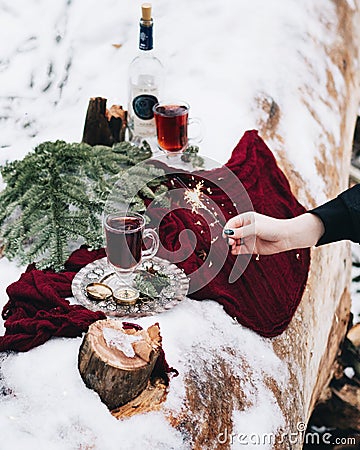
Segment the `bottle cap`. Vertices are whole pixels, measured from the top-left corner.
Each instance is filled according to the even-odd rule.
[[[151,3],[146,3],[142,4],[142,20],[147,21],[151,21],[151,13],[152,7]]]

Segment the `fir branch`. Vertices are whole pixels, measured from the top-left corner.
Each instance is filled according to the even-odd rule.
[[[60,270],[69,255],[74,242],[81,242],[95,248],[100,247],[103,243],[101,216],[108,195],[113,189],[115,181],[122,177],[125,181],[119,192],[119,198],[139,212],[145,212],[144,198],[154,199],[156,190],[164,179],[164,172],[150,165],[136,167],[137,164],[151,156],[151,149],[145,141],[140,148],[124,141],[111,148],[103,146],[92,146],[82,143],[67,143],[63,141],[43,142],[21,160],[8,163],[0,168],[6,187],[0,194],[0,237],[4,244],[4,253],[9,259],[18,258],[23,264],[36,261],[39,268],[51,267],[56,270]],[[162,196],[166,189],[164,185],[159,192]],[[143,184],[146,179],[150,180],[149,187]],[[130,176],[127,172],[130,168],[132,172]]]
[[[199,147],[194,145],[190,145],[183,153],[181,157],[181,160],[185,162],[191,163],[193,167],[204,167],[205,162],[203,158],[198,154],[199,152]]]
[[[142,270],[137,273],[134,279],[134,284],[141,294],[142,297],[146,297],[152,299],[154,299],[159,296],[162,290],[170,285],[170,280],[168,276],[162,272],[158,271],[154,272],[150,272],[145,270]]]

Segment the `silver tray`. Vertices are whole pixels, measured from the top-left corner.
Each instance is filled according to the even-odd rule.
[[[135,272],[136,273],[141,270],[145,271],[149,264],[156,270],[167,275],[170,280],[170,285],[162,289],[158,297],[144,301],[140,299],[135,305],[122,305],[117,303],[113,300],[97,301],[91,300],[86,293],[86,287],[89,283],[96,282],[101,282],[110,278],[114,273],[111,267],[108,265],[106,256],[89,264],[81,269],[75,276],[72,282],[72,292],[74,297],[80,304],[93,311],[101,311],[110,317],[117,317],[130,318],[148,316],[163,312],[175,306],[185,298],[189,288],[189,280],[185,273],[175,265],[166,260],[158,257],[154,257],[150,260],[143,261]]]

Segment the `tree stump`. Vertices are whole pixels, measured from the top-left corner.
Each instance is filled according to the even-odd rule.
[[[146,388],[161,348],[161,338],[158,323],[151,326],[146,330],[124,329],[121,321],[113,319],[96,321],[89,327],[79,351],[78,366],[81,375],[86,385],[97,392],[103,402],[107,405],[110,410],[120,407],[136,397]]]

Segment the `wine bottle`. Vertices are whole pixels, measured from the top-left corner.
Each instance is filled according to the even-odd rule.
[[[163,86],[164,72],[164,68],[161,62],[153,53],[153,20],[151,16],[151,4],[145,2],[142,6],[142,16],[140,22],[139,54],[132,61],[129,68],[129,93],[128,116],[128,122],[131,132],[133,140],[155,136],[156,132],[153,110],[153,106],[158,102],[160,93]]]

